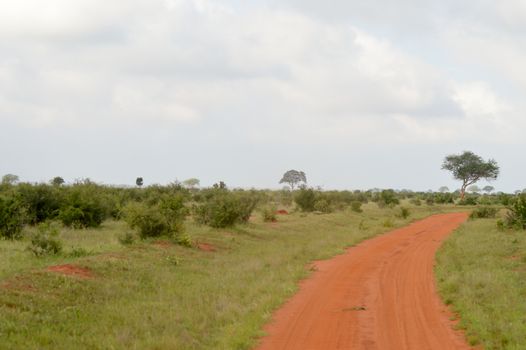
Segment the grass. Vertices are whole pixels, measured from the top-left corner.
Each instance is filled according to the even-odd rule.
[[[526,231],[499,231],[496,226],[496,219],[478,219],[469,221],[453,234],[440,249],[437,258],[436,274],[440,293],[447,304],[451,304],[454,310],[460,317],[459,327],[466,330],[467,339],[473,345],[481,344],[485,349],[526,349]]]
[[[363,206],[363,214],[351,211],[322,215],[296,213],[278,217],[278,223],[263,223],[259,215],[248,225],[222,230],[187,224],[187,231],[195,240],[212,244],[218,250],[212,253],[190,248],[145,241],[125,247],[119,244],[118,237],[128,230],[123,222],[108,222],[99,230],[63,230],[60,237],[64,241],[65,255],[38,259],[25,250],[28,241],[0,241],[0,349],[167,349],[248,349],[256,343],[263,325],[270,320],[273,311],[296,291],[298,281],[309,274],[308,263],[314,260],[328,258],[343,252],[344,248],[391,229],[405,225],[413,219],[422,218],[441,209],[427,206],[411,208],[411,218],[397,218],[395,209],[378,209],[375,203]],[[45,266],[70,263],[91,269],[95,277],[88,279],[66,276],[46,271]],[[67,253],[81,247],[90,253],[90,257],[74,257]]]

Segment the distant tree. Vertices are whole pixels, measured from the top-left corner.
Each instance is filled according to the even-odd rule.
[[[295,186],[298,184],[302,182],[306,185],[307,181],[305,173],[302,171],[292,170],[288,170],[290,171],[285,172],[282,178],[279,182],[280,184],[285,183],[289,185],[292,190],[294,190]]]
[[[19,178],[17,175],[11,174],[7,174],[2,177],[2,184],[12,185],[16,184],[19,180]]]
[[[62,177],[56,176],[58,177],[54,177],[51,181],[51,184],[55,186],[60,186],[65,183],[64,179]]]
[[[220,183],[215,183],[213,186],[214,188],[219,189],[226,189],[227,187],[226,183],[222,181],[218,182]]]
[[[141,177],[137,177],[136,180],[136,184],[138,187],[142,187],[143,185],[143,178]]]
[[[448,187],[446,186],[442,186],[439,188],[439,192],[444,193],[448,192],[450,191]]]
[[[200,180],[196,178],[190,178],[186,180],[185,180],[182,182],[185,187],[192,189],[196,187],[199,187],[200,183]]]
[[[490,185],[486,186],[481,190],[487,193],[488,194],[489,194],[495,190],[496,189],[492,186],[488,186]]]
[[[467,188],[468,193],[469,192],[474,193],[478,193],[482,190],[477,186],[475,185],[472,185]]]
[[[466,151],[459,155],[447,155],[443,163],[442,169],[451,171],[455,179],[462,181],[462,185],[460,191],[460,195],[461,199],[464,199],[466,190],[467,187],[474,184],[481,179],[492,180],[496,179],[498,177],[500,169],[495,160],[491,159],[486,162],[479,156],[470,151]]]

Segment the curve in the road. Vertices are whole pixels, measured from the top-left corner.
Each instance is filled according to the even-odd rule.
[[[269,335],[261,339],[258,350],[321,350],[344,349],[428,350],[470,349],[461,333],[454,330],[451,315],[436,293],[433,271],[435,253],[443,240],[467,218],[466,213],[453,213],[436,215],[369,240],[349,249],[346,253],[329,260],[316,263],[317,270],[312,276],[301,283],[299,292],[275,313],[273,320],[265,329]]]

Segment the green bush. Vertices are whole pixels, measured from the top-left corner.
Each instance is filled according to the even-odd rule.
[[[466,195],[464,199],[459,201],[458,204],[459,205],[477,205],[477,199],[478,197],[474,195]]]
[[[377,199],[377,203],[380,208],[383,208],[387,206],[392,208],[393,207],[399,204],[399,200],[395,191],[391,189],[387,190],[385,190],[381,191]]]
[[[13,196],[9,197],[0,196],[0,238],[17,239],[21,237],[23,228],[26,220],[26,213],[25,209],[22,204],[17,198]]]
[[[215,228],[222,228],[232,226],[237,223],[243,223],[248,221],[258,202],[258,198],[254,193],[248,192],[232,192],[226,189],[220,187],[209,190],[204,195],[200,204],[194,206],[194,214],[195,218],[198,223],[208,225]]]
[[[412,198],[410,201],[410,203],[416,206],[420,206],[422,205],[422,201],[418,198]]]
[[[358,201],[354,201],[352,202],[351,203],[351,210],[355,212],[359,213],[363,212],[362,207],[361,209],[362,203],[363,202]]]
[[[332,208],[328,201],[324,199],[318,199],[314,204],[314,210],[323,213],[330,213],[332,212]]]
[[[508,212],[505,221],[507,226],[511,228],[522,229],[526,229],[526,195],[519,195],[514,201],[508,208]]]
[[[476,208],[471,212],[470,217],[471,219],[484,218],[495,218],[498,212],[498,209],[493,207],[480,207]]]
[[[167,195],[162,197],[159,203],[151,206],[143,203],[132,203],[127,206],[124,211],[125,220],[132,229],[137,229],[141,239],[164,236],[175,239],[179,243],[186,245],[186,238],[184,235],[184,221],[188,211],[184,204],[184,198],[181,196],[173,196]]]
[[[294,199],[296,203],[301,210],[305,212],[311,212],[315,210],[315,205],[317,198],[316,193],[313,189],[309,188],[301,188],[295,195]]]
[[[36,256],[39,257],[50,255],[59,255],[62,251],[62,242],[56,237],[59,235],[59,231],[56,225],[52,225],[48,223],[43,223],[38,226],[38,231],[33,235],[31,239],[31,244],[26,248]]]
[[[268,206],[264,208],[263,208],[261,214],[262,212],[262,218],[264,222],[276,222],[277,220],[276,210],[277,210],[275,206]]]
[[[405,207],[401,207],[400,206],[399,211],[397,214],[398,217],[405,219],[407,219],[410,215],[411,214],[409,209]]]
[[[119,242],[123,245],[130,245],[134,243],[135,241],[135,235],[131,232],[127,232],[123,234],[118,236],[118,238]]]
[[[17,190],[20,196],[20,198],[27,211],[28,224],[36,224],[54,219],[58,216],[60,207],[63,200],[62,197],[62,192],[58,188],[45,184],[41,184],[33,185],[24,183],[17,186]]]
[[[103,197],[97,186],[89,183],[75,185],[67,191],[64,206],[60,209],[59,218],[65,226],[77,228],[99,227],[106,217],[107,209],[102,201]]]

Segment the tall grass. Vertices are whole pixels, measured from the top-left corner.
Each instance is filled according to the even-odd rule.
[[[526,349],[526,236],[524,231],[501,231],[496,228],[496,219],[480,219],[468,222],[451,236],[440,249],[437,258],[436,274],[440,293],[447,304],[451,304],[454,310],[460,317],[459,327],[464,328],[471,345],[480,344],[486,349]]]

